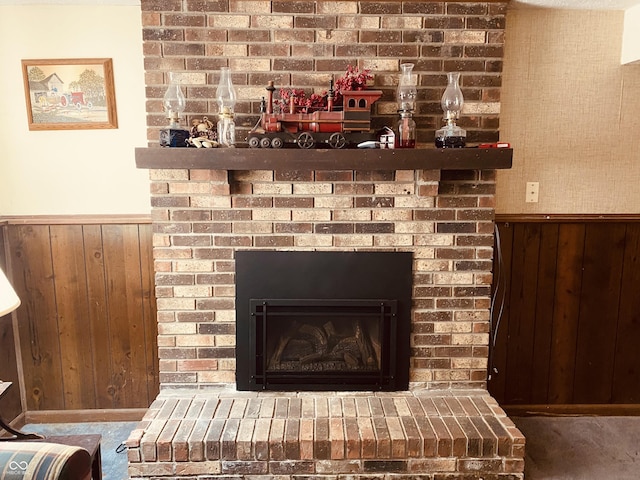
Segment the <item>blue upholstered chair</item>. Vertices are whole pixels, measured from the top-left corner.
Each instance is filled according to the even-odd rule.
[[[0,443],[0,478],[4,480],[90,480],[92,472],[91,467],[92,461],[89,453],[83,448],[59,444],[42,442],[4,441]]]

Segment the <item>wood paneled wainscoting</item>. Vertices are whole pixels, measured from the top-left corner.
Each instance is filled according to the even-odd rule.
[[[518,218],[497,216],[497,246],[494,273],[495,304],[492,319],[495,342],[490,361],[494,368],[489,383],[489,391],[509,412],[544,411],[581,413],[639,413],[640,406],[640,217],[619,216]]]
[[[100,412],[117,411],[110,419],[139,418],[159,392],[158,372],[156,303],[154,289],[151,224],[147,218],[111,217],[66,217],[7,218],[3,223],[4,251],[15,288],[22,300],[22,305],[16,312],[13,325],[18,331],[16,345],[23,406],[28,421],[34,417],[53,418],[56,414],[69,417],[76,411],[78,418],[99,420]]]
[[[509,412],[640,413],[640,294],[640,217],[497,217],[499,249],[495,259],[493,325],[496,329],[490,361],[493,368],[488,390]],[[151,227],[149,219],[131,218],[48,217],[44,218],[9,218],[0,224],[0,241],[17,290],[23,301],[13,324],[19,327],[17,350],[19,383],[9,362],[0,364],[0,378],[20,384],[27,420],[57,416],[98,419],[102,411],[125,419],[144,411],[158,393],[157,325],[154,289]],[[0,352],[12,356],[14,336],[6,316],[0,332]]]

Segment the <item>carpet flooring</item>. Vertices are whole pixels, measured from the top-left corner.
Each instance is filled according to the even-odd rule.
[[[527,440],[525,471],[525,480],[640,480],[640,417],[514,417],[514,421],[524,434]],[[49,435],[100,433],[103,437],[101,449],[103,468],[103,480],[124,480],[128,478],[126,453],[116,453],[116,449],[136,426],[136,422],[115,422],[109,423],[51,424],[28,424],[21,430]]]
[[[98,422],[100,423],[48,424],[27,424],[20,430],[30,433],[37,433],[45,436],[62,435],[87,434],[98,434],[102,435],[101,446],[101,452],[103,480],[123,480],[128,479],[127,468],[127,457],[126,450],[119,453],[116,451],[119,445],[127,439],[130,432],[134,429],[138,422]]]
[[[526,437],[525,480],[640,480],[640,417],[517,417],[512,419]]]

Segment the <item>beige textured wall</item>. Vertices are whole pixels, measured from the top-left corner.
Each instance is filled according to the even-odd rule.
[[[585,214],[640,213],[640,64],[620,65],[624,12],[510,8],[507,17],[501,115],[501,140],[511,142],[514,149],[514,164],[511,170],[499,172],[497,184],[497,213],[506,214]],[[525,184],[529,181],[539,182],[539,203],[525,203]]]

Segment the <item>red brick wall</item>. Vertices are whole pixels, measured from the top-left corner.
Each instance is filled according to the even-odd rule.
[[[460,123],[468,131],[468,142],[497,141],[506,2],[443,2],[395,1],[382,2],[366,1],[172,0],[142,0],[142,17],[147,93],[148,137],[150,143],[158,142],[158,128],[166,123],[162,108],[162,100],[168,80],[168,72],[177,72],[187,97],[186,118],[217,117],[218,107],[214,99],[221,66],[231,67],[239,101],[236,110],[239,141],[245,138],[247,130],[255,124],[267,81],[274,80],[276,86],[301,88],[319,93],[327,90],[330,79],[339,77],[349,65],[370,69],[375,76],[374,87],[384,91],[384,97],[374,106],[374,123],[376,127],[395,126],[397,120],[395,92],[400,63],[413,62],[418,76],[418,104],[415,114],[418,131],[418,142],[433,143],[434,131],[442,125],[440,99],[446,85],[446,71],[460,71],[462,88],[466,103]]]

